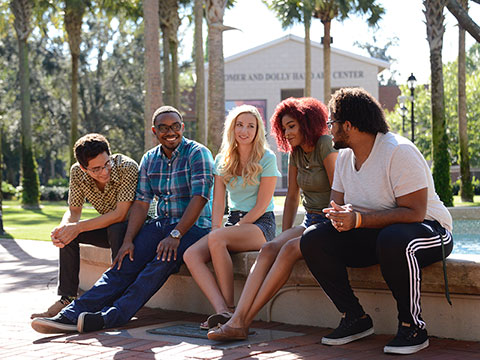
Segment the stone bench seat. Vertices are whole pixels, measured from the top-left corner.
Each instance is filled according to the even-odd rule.
[[[450,293],[453,305],[449,305],[445,298],[442,262],[438,262],[423,269],[422,276],[422,315],[427,323],[429,334],[436,336],[464,340],[480,341],[480,313],[477,309],[480,305],[480,255],[451,255],[446,261]],[[339,314],[337,310],[321,289],[302,259],[295,266],[287,283],[262,310],[256,318],[261,320],[335,328],[339,321]],[[379,265],[358,269],[349,269],[349,277],[355,293],[360,300],[366,312],[372,316],[376,333],[393,334],[397,331],[396,304],[381,274]],[[153,297],[145,306],[207,314],[212,313],[213,309],[199,289],[184,264],[178,273],[170,277],[163,287]],[[80,253],[81,259],[80,286],[83,291],[90,288],[110,264],[110,250],[81,244]],[[235,286],[235,301],[237,302],[249,272],[259,252],[246,252],[233,255]],[[451,215],[457,219],[480,219],[480,210],[473,208],[450,208]],[[304,214],[300,211],[297,215],[296,223],[300,223]],[[281,212],[276,211],[277,224],[281,224]]]
[[[453,306],[449,306],[444,296],[444,285],[442,263],[438,262],[423,269],[422,292],[423,315],[429,325],[429,332],[434,335],[465,340],[480,340],[480,318],[477,309],[480,304],[480,261],[449,258],[446,262],[450,290]],[[260,313],[258,319],[279,321],[289,323],[336,327],[338,320],[338,312],[320,288],[303,260],[296,264],[286,285]],[[358,269],[349,269],[349,275],[354,291],[374,320],[377,333],[394,333],[396,329],[396,307],[392,296],[381,274],[379,265]],[[167,282],[147,304],[147,306],[209,314],[213,311],[204,296],[197,287],[185,265],[181,266],[180,272],[170,277]],[[81,244],[81,266],[80,287],[85,290],[91,287],[101,274],[110,264],[110,250]],[[237,300],[251,267],[256,259],[258,252],[246,252],[233,255],[236,296]],[[436,323],[433,330],[431,323]],[[464,327],[459,326],[459,321]]]

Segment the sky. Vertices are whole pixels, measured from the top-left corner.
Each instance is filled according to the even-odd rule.
[[[397,60],[390,67],[398,72],[396,79],[399,84],[405,83],[411,72],[414,74],[420,84],[429,82],[430,71],[429,54],[429,47],[426,38],[426,31],[423,0],[382,0],[378,2],[387,10],[376,28],[369,28],[364,17],[353,17],[342,22],[332,21],[331,34],[333,38],[333,47],[361,55],[368,56],[367,52],[354,45],[355,40],[361,43],[373,43],[373,36],[377,40],[376,45],[381,47],[394,37],[398,37],[398,46],[391,47],[387,54]],[[276,39],[291,33],[304,38],[304,28],[302,24],[284,30],[272,11],[268,10],[261,0],[238,0],[233,8],[225,10],[224,24],[239,29],[224,32],[224,56],[227,57]],[[458,30],[456,19],[445,9],[445,23],[446,29],[444,37],[443,54],[443,63],[455,60],[458,54]],[[319,42],[323,34],[323,26],[318,19],[312,19],[311,34],[311,40]],[[478,24],[480,21],[480,5],[470,1],[470,15]],[[468,49],[475,41],[467,32],[466,39]]]

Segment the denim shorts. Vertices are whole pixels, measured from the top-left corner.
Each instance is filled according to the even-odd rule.
[[[253,223],[260,228],[263,233],[267,242],[271,240],[275,237],[276,228],[275,217],[273,211],[268,211],[270,212],[266,212]],[[249,212],[241,211],[230,211],[227,220],[224,227],[233,226],[239,222],[242,217],[244,216]]]
[[[312,225],[322,222],[327,221],[329,221],[325,216],[324,214],[306,212],[302,224],[300,225],[306,228],[307,228]]]

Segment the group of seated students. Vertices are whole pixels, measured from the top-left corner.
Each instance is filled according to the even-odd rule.
[[[135,161],[121,154],[111,155],[107,140],[99,134],[88,134],[77,141],[74,150],[77,161],[70,170],[69,207],[60,224],[51,233],[52,243],[60,249],[58,299],[45,313],[32,314],[32,327],[40,333],[88,332],[125,325],[184,262],[215,311],[199,327],[208,330],[208,339],[220,341],[247,339],[252,321],[261,309],[287,281],[295,263],[303,258],[317,281],[342,315],[339,327],[321,339],[325,345],[342,345],[374,333],[372,319],[363,310],[349,283],[346,267],[365,267],[380,263],[382,274],[396,301],[398,313],[398,333],[384,348],[385,353],[411,354],[428,346],[428,338],[420,307],[421,268],[440,260],[449,255],[453,248],[451,216],[436,194],[429,166],[415,145],[403,137],[390,132],[382,109],[377,100],[362,88],[343,88],[334,93],[327,107],[315,98],[289,98],[278,104],[270,120],[271,132],[280,150],[289,154],[288,187],[284,208],[281,233],[276,236],[273,195],[279,173],[275,154],[268,148],[264,123],[256,107],[245,105],[234,108],[226,117],[221,147],[214,162],[210,151],[204,146],[183,136],[184,124],[180,111],[170,106],[161,106],[152,116],[152,131],[160,144],[144,154],[139,167]],[[112,265],[88,291],[78,298],[79,242],[112,248]],[[234,285],[231,252],[259,251],[236,307],[234,301]],[[80,220],[83,205],[87,198],[100,215],[88,220]],[[301,225],[293,225],[301,195],[305,216]],[[155,218],[147,220],[149,205],[154,197],[158,199]],[[226,223],[222,226],[226,194],[228,198],[229,211]],[[211,260],[215,274],[206,266]]]

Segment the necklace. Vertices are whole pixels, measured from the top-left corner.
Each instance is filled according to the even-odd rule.
[[[310,162],[313,151],[308,153],[304,152],[303,155],[305,164],[305,168],[308,169],[310,169]]]

